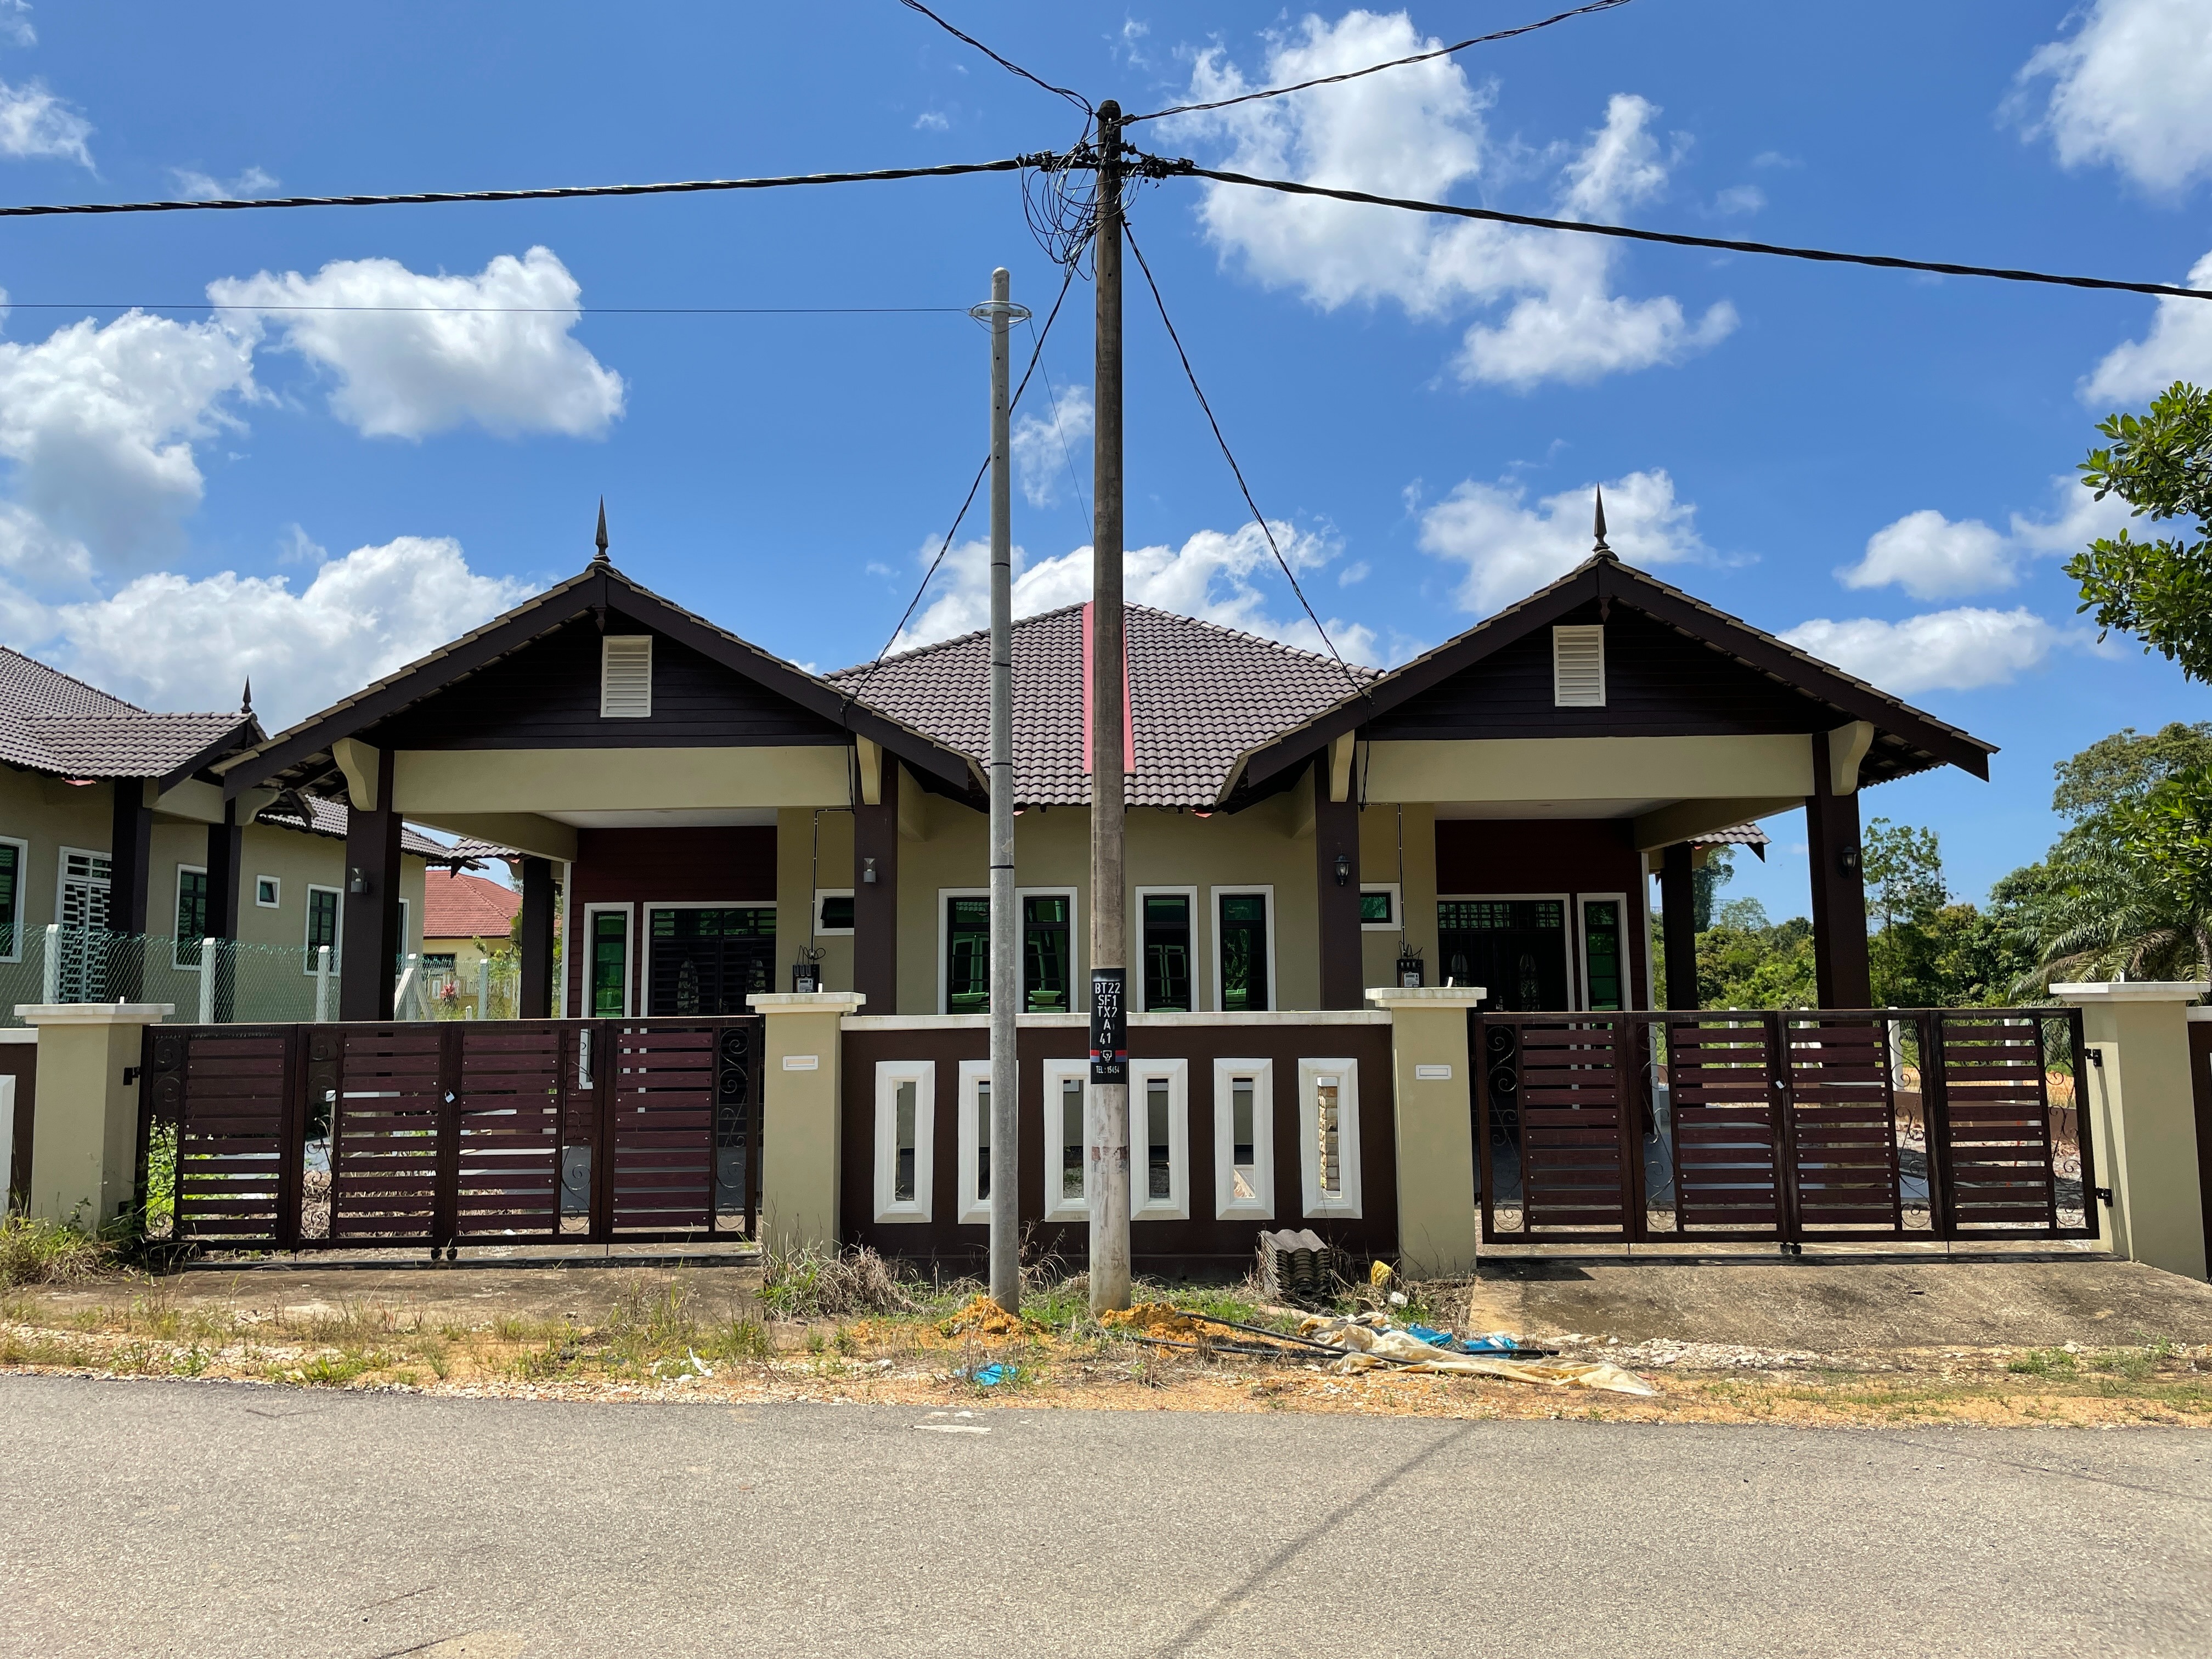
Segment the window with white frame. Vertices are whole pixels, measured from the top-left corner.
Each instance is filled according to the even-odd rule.
[[[1400,890],[1398,884],[1378,884],[1362,886],[1361,894],[1361,925],[1364,931],[1395,933],[1401,930]]]
[[[1273,1062],[1264,1059],[1216,1059],[1212,1063],[1215,1142],[1216,1217],[1269,1218],[1273,1216]]]
[[[1133,1060],[1129,1065],[1131,1189],[1130,1211],[1132,1220],[1186,1219],[1189,1217],[1188,1170],[1188,1061],[1178,1059]]]
[[[608,635],[603,638],[601,717],[620,719],[650,719],[653,710],[653,635]]]
[[[1045,1060],[1042,1077],[1042,1133],[1039,1143],[1043,1153],[1044,1188],[1043,1219],[1053,1221],[1080,1220],[1088,1217],[1088,1060],[1077,1059]]]
[[[927,1061],[878,1061],[876,1069],[876,1106],[874,1218],[879,1223],[928,1222],[932,1218],[932,1195],[935,1065]]]
[[[818,937],[844,937],[852,935],[854,930],[854,894],[852,889],[816,890],[815,932]]]
[[[209,923],[209,879],[205,867],[179,865],[177,870],[172,965],[179,970],[198,970]]]
[[[16,962],[21,960],[25,919],[23,914],[23,880],[28,863],[28,843],[11,838],[0,839],[0,961]]]
[[[963,1224],[988,1224],[991,1215],[993,1130],[992,1064],[988,1060],[960,1061],[958,1079],[959,1099],[959,1141],[958,1220]]]
[[[1355,1059],[1300,1060],[1298,1085],[1301,1181],[1304,1212],[1306,1216],[1358,1218],[1361,1215],[1358,1072]]]
[[[1275,1006],[1273,887],[1247,889],[1213,889],[1213,930],[1216,1008],[1224,1012],[1268,1011]]]
[[[279,908],[281,901],[281,878],[258,874],[255,878],[255,904],[260,908]]]
[[[630,1010],[634,982],[634,955],[632,939],[632,907],[627,903],[585,905],[584,929],[585,1014],[588,1018],[627,1018]]]
[[[341,914],[341,894],[338,889],[310,884],[307,890],[307,908],[304,947],[304,971],[310,975],[317,973],[319,951],[325,946],[329,949],[331,970],[334,974],[340,972]]]
[[[1134,900],[1142,964],[1135,1006],[1138,1012],[1196,1012],[1200,976],[1194,970],[1200,961],[1195,950],[1200,907],[1196,887],[1136,888]]]

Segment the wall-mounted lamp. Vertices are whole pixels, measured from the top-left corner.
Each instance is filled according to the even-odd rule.
[[[1347,854],[1340,853],[1334,861],[1334,869],[1336,884],[1340,888],[1347,885],[1352,869],[1351,861]]]
[[[1856,875],[1861,872],[1862,866],[1861,850],[1856,844],[1843,848],[1838,857],[1838,868],[1846,875]]]
[[[872,856],[864,859],[864,868],[861,879],[864,884],[875,884],[878,879],[876,866],[877,860]]]
[[[352,866],[349,872],[348,892],[356,896],[364,896],[368,890],[366,876],[359,866]]]

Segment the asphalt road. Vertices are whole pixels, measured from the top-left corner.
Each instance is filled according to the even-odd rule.
[[[2200,1655],[2212,1650],[2212,1435],[2184,1431],[1808,1431],[1251,1415],[774,1406],[591,1406],[8,1376],[0,1389],[0,1655],[1181,1655],[1843,1656]]]

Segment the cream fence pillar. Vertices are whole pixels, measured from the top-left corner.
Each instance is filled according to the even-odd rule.
[[[1474,1183],[1468,1041],[1469,1011],[1486,994],[1481,988],[1382,988],[1368,989],[1367,999],[1391,1014],[1401,1260],[1407,1274],[1416,1277],[1464,1277],[1474,1272],[1480,1233]]]
[[[173,1004],[18,1004],[15,1012],[38,1031],[37,1103],[33,1122],[29,1201],[33,1218],[97,1230],[127,1214],[133,1200],[143,1029],[173,1012]]]
[[[2093,1057],[2076,1088],[2083,1115],[2090,1121],[2096,1181],[2113,1194],[2105,1215],[2116,1255],[2202,1280],[2208,1277],[2205,1201],[2200,1174],[2186,1004],[2209,989],[2204,982],[2053,983],[2051,995],[2083,1009],[2084,1036]]]
[[[842,1019],[863,1006],[867,998],[856,993],[750,994],[747,1004],[765,1017],[761,1215],[761,1238],[779,1251],[810,1247],[833,1253],[839,1248],[839,1187],[842,1168]]]

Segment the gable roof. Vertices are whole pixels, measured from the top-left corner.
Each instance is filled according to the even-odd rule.
[[[348,835],[350,811],[344,802],[287,791],[256,815],[254,822],[343,841]],[[459,865],[474,863],[475,856],[458,844],[450,848],[436,842],[410,824],[402,823],[401,851],[434,863]]]
[[[1132,764],[1127,799],[1130,806],[1212,808],[1224,792],[1232,764],[1245,749],[1331,706],[1347,691],[1346,670],[1332,659],[1219,625],[1143,605],[1126,607]],[[1085,606],[1081,603],[1018,620],[1013,629],[1015,798],[1023,805],[1086,805],[1091,798],[1085,743]],[[989,642],[988,630],[979,630],[826,677],[951,747],[987,760],[989,733]],[[1371,680],[1376,671],[1354,667],[1354,682]]]
[[[147,711],[9,648],[0,647],[0,761],[26,769],[74,779],[156,779],[167,787],[225,753],[258,740],[263,732],[250,713],[156,713]]]
[[[520,906],[520,896],[513,890],[488,878],[448,870],[427,872],[422,937],[427,939],[505,938]]]
[[[261,744],[222,769],[228,794],[265,784],[298,787],[331,769],[330,744],[428,699],[582,616],[599,611],[615,611],[690,647],[734,672],[747,677],[838,726],[868,738],[915,768],[965,788],[980,778],[974,762],[843,692],[829,682],[742,639],[635,583],[610,564],[596,564]]]
[[[1688,639],[1835,711],[1836,725],[1863,719],[1875,726],[1876,738],[1862,766],[1863,781],[1879,781],[1949,763],[1987,780],[1987,758],[1997,748],[1607,554],[1595,555],[1551,584],[1430,651],[1370,682],[1363,695],[1340,697],[1331,708],[1253,745],[1240,756],[1228,782],[1260,784],[1309,758],[1326,744],[1569,614],[1592,604],[1627,605]]]

